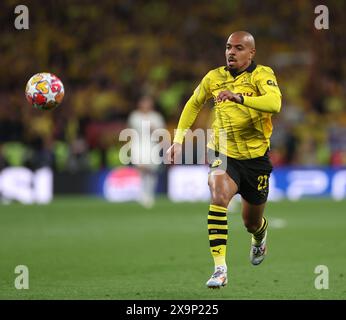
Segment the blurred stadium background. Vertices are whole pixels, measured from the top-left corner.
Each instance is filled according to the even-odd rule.
[[[295,0],[288,2],[239,0],[191,1],[61,1],[17,1],[5,0],[0,3],[0,194],[2,203],[0,207],[0,298],[6,298],[197,299],[346,299],[345,282],[346,172],[346,82],[344,1],[326,1],[329,11],[329,30],[316,30],[314,9],[320,2]],[[205,166],[161,166],[157,188],[158,202],[150,211],[133,202],[140,184],[136,170],[122,165],[119,159],[119,134],[127,125],[127,120],[142,93],[154,96],[157,111],[162,114],[172,135],[185,102],[206,71],[224,64],[224,48],[227,37],[233,30],[247,30],[255,35],[257,50],[255,62],[273,67],[283,94],[282,112],[273,117],[274,131],[272,138],[271,158],[275,167],[267,213],[273,224],[269,258],[260,270],[251,268],[247,260],[249,240],[240,220],[239,208],[231,215],[230,268],[234,268],[229,288],[217,293],[205,292],[204,283],[211,270],[205,224],[208,196]],[[52,112],[37,111],[29,106],[24,97],[25,84],[32,75],[44,71],[55,73],[65,84],[65,98],[62,105]],[[28,265],[30,272],[30,290],[17,290],[13,287],[14,267],[20,264]],[[14,9],[19,4],[27,5],[30,13],[30,30],[15,30],[13,23],[15,18]],[[329,266],[330,290],[314,289],[314,267],[321,264]],[[205,107],[193,127],[208,130],[211,107]]]

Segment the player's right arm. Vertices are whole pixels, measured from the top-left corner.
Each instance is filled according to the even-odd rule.
[[[190,98],[185,105],[179,120],[177,130],[176,130],[172,146],[167,150],[166,154],[168,159],[175,162],[180,154],[182,150],[182,145],[185,135],[187,131],[193,124],[198,114],[206,101],[212,96],[210,88],[210,79],[208,73],[202,80],[201,82],[194,91],[193,95]]]

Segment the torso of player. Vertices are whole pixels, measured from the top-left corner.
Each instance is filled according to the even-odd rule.
[[[254,71],[250,72],[246,71],[234,77],[233,77],[229,71],[222,67],[212,70],[209,75],[210,82],[209,85],[214,101],[214,120],[212,125],[213,135],[208,145],[208,147],[219,151],[233,158],[240,159],[248,159],[262,156],[268,148],[270,143],[270,138],[272,131],[271,114],[254,110],[246,106],[229,101],[221,102],[217,102],[216,98],[221,91],[230,90],[231,92],[245,96],[255,97],[261,95],[256,85],[256,74],[261,71],[262,66],[258,65]]]
[[[161,162],[161,158],[159,152],[153,152],[153,147],[154,149],[158,140],[157,136],[161,133],[156,131],[165,127],[165,123],[163,118],[158,112],[154,111],[149,112],[145,113],[138,111],[133,111],[130,116],[128,121],[129,127],[135,131],[132,137],[131,142],[131,160],[133,164],[137,165],[139,164],[144,165],[148,165],[157,164]]]

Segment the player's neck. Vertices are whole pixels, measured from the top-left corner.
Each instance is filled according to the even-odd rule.
[[[250,61],[250,62],[241,67],[242,68],[234,69],[228,68],[229,71],[233,77],[235,77],[239,75],[245,71],[247,71],[247,70],[251,72],[256,66],[255,62],[254,61]],[[252,68],[250,67],[253,66]]]

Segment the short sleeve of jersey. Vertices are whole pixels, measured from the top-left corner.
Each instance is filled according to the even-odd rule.
[[[255,76],[255,81],[256,85],[259,90],[261,95],[266,95],[264,94],[270,93],[279,94],[281,97],[281,92],[278,85],[277,80],[274,73],[272,69],[268,67],[263,67]]]

